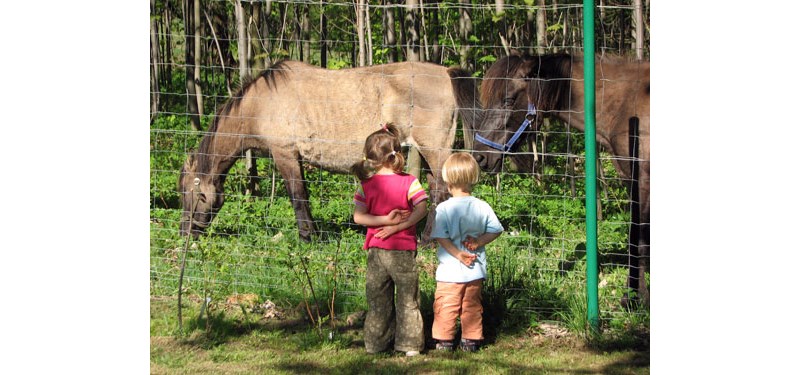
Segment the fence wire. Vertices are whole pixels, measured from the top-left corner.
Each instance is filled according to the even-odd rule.
[[[316,234],[309,243],[300,238],[291,199],[270,150],[255,150],[255,191],[249,191],[251,178],[243,153],[227,174],[224,186],[225,202],[205,234],[189,242],[183,293],[223,300],[233,295],[251,293],[291,308],[313,288],[319,302],[334,300],[335,308],[346,312],[366,309],[364,290],[366,255],[363,250],[364,228],[352,222],[353,196],[358,182],[352,175],[332,173],[304,162],[304,173]],[[491,204],[507,231],[487,248],[489,275],[485,289],[486,303],[508,313],[548,320],[580,306],[585,290],[584,134],[559,121],[548,121],[514,157],[506,156],[500,174],[483,173],[475,195]],[[235,91],[240,67],[235,59],[226,61],[219,43],[236,50],[236,23],[225,2],[208,1],[203,4],[211,17],[200,40],[205,55],[200,70],[203,111],[199,130],[193,129],[191,116],[196,97],[188,92],[184,77],[195,74],[185,60],[187,39],[180,9],[159,10],[154,16],[171,18],[154,29],[161,59],[151,62],[151,70],[157,70],[159,106],[151,113],[150,138],[150,271],[151,296],[176,296],[186,238],[179,233],[182,204],[178,184],[182,167],[207,133],[216,112],[230,99],[229,86]],[[345,68],[357,65],[357,32],[340,26],[355,24],[355,8],[352,2],[294,1],[247,2],[250,44],[272,48],[250,58],[264,62],[262,68],[283,58],[297,59],[304,49],[313,53],[303,58],[318,65],[323,44],[329,50],[328,68]],[[508,50],[535,52],[537,48],[516,43],[539,8],[513,4],[503,4],[504,18],[498,18],[495,5],[458,2],[420,2],[418,9],[427,23],[434,11],[440,21],[457,20],[467,11],[474,25],[497,27],[501,37],[483,42],[476,38],[460,38],[457,30],[441,30],[437,53],[432,40],[418,42],[423,57],[438,57],[437,64],[467,66],[480,82],[487,67]],[[613,159],[629,164],[633,159],[611,155],[607,150],[601,150],[599,162],[599,232],[601,312],[604,320],[624,312],[618,301],[628,292],[630,203],[627,189],[632,181],[621,178],[613,166]],[[577,4],[546,5],[548,25],[545,51],[581,52],[581,7]],[[631,4],[609,2],[597,10],[606,14],[599,26],[605,34],[600,53],[630,52],[630,20]],[[436,254],[434,248],[422,248],[418,257],[423,303],[430,303],[435,285]],[[374,27],[389,11],[405,17],[406,5],[383,3],[366,7]],[[385,63],[390,50],[406,51],[373,35],[373,65]],[[321,13],[349,18],[345,21],[327,20],[332,29],[327,40],[320,35]],[[255,5],[272,7],[267,21],[255,19]],[[452,150],[468,150],[461,124]],[[481,50],[464,62],[459,54],[469,50]],[[299,29],[304,19],[312,25],[305,36]],[[421,179],[427,191],[430,187],[423,167]],[[334,140],[314,139],[321,145]],[[286,20],[298,16],[298,25]]]

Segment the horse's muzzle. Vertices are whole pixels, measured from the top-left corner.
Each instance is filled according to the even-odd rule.
[[[472,154],[482,171],[489,173],[499,173],[502,162],[503,157],[499,154],[485,151],[473,151]]]

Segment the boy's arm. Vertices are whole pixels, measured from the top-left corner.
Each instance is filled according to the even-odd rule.
[[[476,238],[469,236],[468,235],[466,239],[463,244],[468,250],[474,251],[478,248],[487,244],[491,242],[501,235],[503,231],[494,233],[487,232],[483,234]]]
[[[472,266],[473,262],[477,257],[477,255],[458,249],[449,238],[436,238],[437,242],[451,255],[467,266]]]
[[[387,238],[393,234],[415,225],[427,215],[427,201],[423,200],[414,207],[413,210],[407,220],[397,223],[386,224],[374,234],[379,238]]]

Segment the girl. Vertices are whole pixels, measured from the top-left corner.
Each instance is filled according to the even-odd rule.
[[[427,213],[427,194],[414,176],[402,172],[405,162],[403,157],[397,127],[387,123],[379,130],[369,135],[365,143],[363,160],[353,165],[351,169],[361,182],[355,194],[354,222],[368,227],[364,247],[368,250],[366,284],[366,296],[369,307],[364,324],[365,347],[368,353],[379,353],[387,350],[394,339],[394,350],[405,352],[407,356],[417,355],[424,347],[423,321],[419,307],[420,292],[418,284],[416,225]]]

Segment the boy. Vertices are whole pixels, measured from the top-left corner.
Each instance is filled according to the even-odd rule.
[[[436,276],[437,283],[434,302],[434,321],[431,336],[437,341],[436,348],[440,350],[453,350],[456,333],[456,319],[461,318],[461,350],[472,352],[478,350],[480,344],[483,339],[481,291],[482,283],[486,276],[486,264],[485,245],[497,238],[504,230],[492,209],[487,203],[471,195],[472,188],[478,181],[480,169],[475,160],[469,153],[459,152],[451,155],[443,164],[442,175],[452,197],[436,207],[436,217],[432,235],[438,242],[437,256],[439,260]]]

